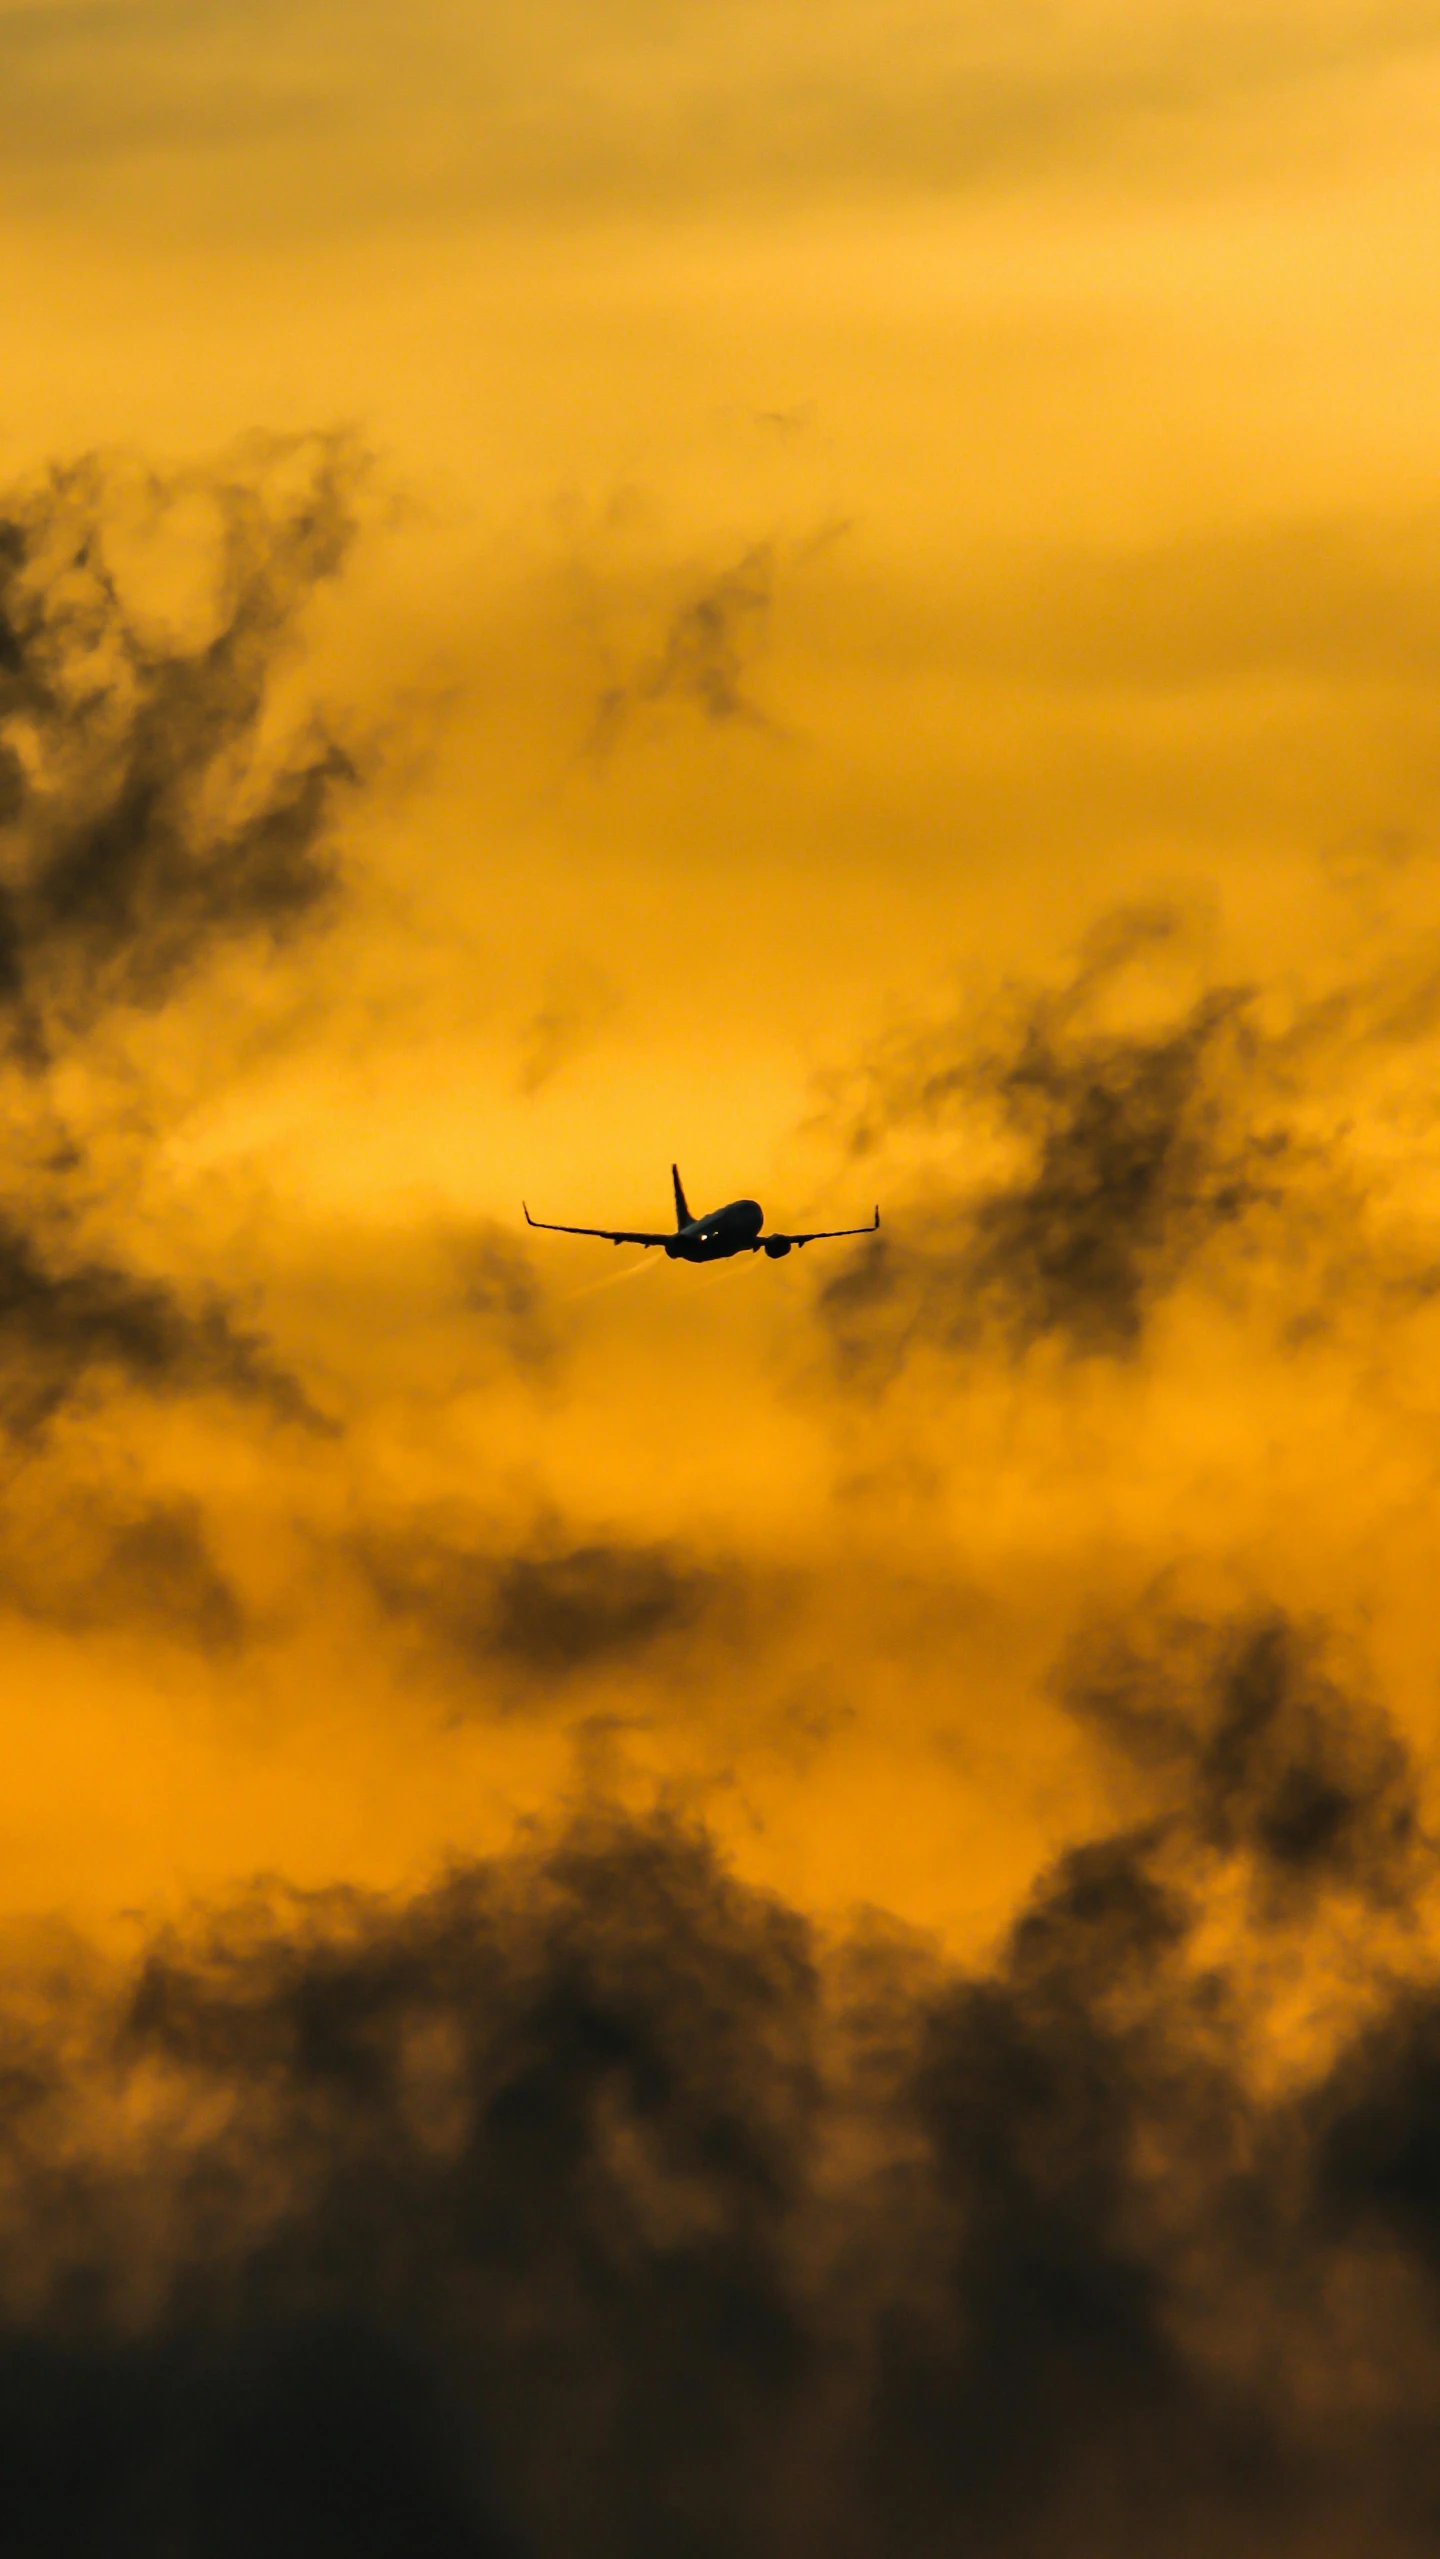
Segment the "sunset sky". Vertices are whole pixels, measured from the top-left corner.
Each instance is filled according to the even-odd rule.
[[[270,2016],[282,1971],[364,1946],[515,1948],[563,1903],[633,1988],[655,1951],[623,1876],[664,1872],[700,1947],[805,1945],[836,2003],[847,1965],[875,1963],[930,2157],[941,2011],[984,1994],[1027,2007],[1088,1856],[1187,1916],[1143,1998],[1066,1972],[1090,2030],[1204,2050],[1250,2173],[1291,2140],[1326,2215],[1269,2262],[1302,2266],[1335,2325],[1305,2351],[1239,2302],[1213,2196],[1189,2252],[1124,2244],[1186,2292],[1165,2406],[1191,2411],[1174,2546],[1410,2552],[1440,2485],[1370,2500],[1386,2425],[1405,2431],[1440,2368],[1440,0],[0,0],[0,1918],[17,2036],[81,2052],[47,2083],[75,2177],[130,2181],[125,2235],[92,2243],[138,2319],[136,2197],[219,2134],[186,2072],[218,2071],[259,2194],[262,2133],[194,2018]],[[966,2500],[905,2419],[874,2455],[897,2558],[1160,2546],[1134,2523],[1152,2489],[1082,2462],[1079,2541],[1047,2540],[1043,2517]],[[753,1194],[782,1227],[850,1225],[880,1202],[875,1241],[706,1267],[532,1232],[520,1217],[666,1224],[677,1159],[694,1204]],[[537,2488],[542,2391],[485,2532],[432,2519],[404,2546],[457,2552],[709,2553],[613,2490],[611,2541]],[[807,2499],[845,2391],[832,2382],[715,2544],[850,2557]],[[853,2210],[856,2263],[890,2224],[849,2184],[852,2086],[805,2210]],[[1423,2200],[1398,2239],[1336,2237],[1363,2163]],[[63,2217],[5,2316],[44,2325],[81,2244]],[[1128,2365],[1079,2430],[1110,2445],[1158,2417]],[[1216,2484],[1245,2407],[1274,2460],[1252,2509]],[[579,2382],[596,2477],[656,2475]],[[166,2046],[139,2096],[96,2017],[136,2015]],[[405,2013],[439,2157],[451,2068]],[[644,2246],[673,2249],[708,2167],[655,2200]],[[43,2142],[16,2133],[9,2213],[31,2222]],[[1341,2485],[1306,2466],[1328,2409],[1351,2463]]]

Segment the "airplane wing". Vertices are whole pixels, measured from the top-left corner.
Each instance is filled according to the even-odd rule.
[[[607,1240],[614,1244],[633,1243],[648,1247],[663,1246],[674,1241],[675,1229],[665,1233],[651,1233],[627,1230],[603,1230],[536,1220],[531,1216],[527,1205],[521,1202],[526,1221],[531,1227]]]
[[[807,1233],[776,1235],[773,1240],[801,1248],[810,1241],[825,1240],[857,1234],[868,1234],[878,1230],[880,1223],[880,1212],[877,1204],[873,1219],[862,1226],[839,1230],[820,1230]],[[762,1245],[773,1239],[763,1236],[760,1240]]]

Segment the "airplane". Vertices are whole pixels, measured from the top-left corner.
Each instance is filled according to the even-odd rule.
[[[774,1260],[810,1242],[876,1231],[881,1223],[878,1204],[872,1221],[860,1227],[792,1234],[778,1233],[762,1234],[763,1211],[755,1200],[740,1199],[698,1218],[688,1207],[677,1166],[672,1165],[677,1227],[671,1232],[595,1229],[536,1220],[522,1201],[526,1223],[533,1228],[592,1237],[618,1245],[628,1243],[663,1249],[668,1258],[700,1263],[762,1250]]]

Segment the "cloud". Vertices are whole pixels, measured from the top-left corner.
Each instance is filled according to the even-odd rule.
[[[124,1204],[110,1195],[154,1139],[146,1098],[106,1040],[118,1014],[173,1005],[208,960],[227,947],[267,949],[335,904],[339,879],[332,832],[337,798],[359,780],[355,760],[313,711],[298,716],[282,692],[307,603],[343,566],[357,529],[362,457],[345,437],[255,440],[225,463],[157,473],[115,454],[61,464],[0,499],[0,1012],[11,1136],[0,1174],[0,1421],[23,1437],[109,1382],[169,1396],[219,1393],[315,1424],[307,1398],[217,1289],[199,1293],[127,1266],[122,1247],[98,1240]]]
[[[645,1647],[661,1634],[693,1624],[707,1586],[704,1575],[681,1568],[663,1547],[638,1548],[595,1543],[549,1557],[520,1557],[507,1564],[499,1578],[493,1636],[495,1650],[504,1657],[551,1675]]]
[[[1373,1342],[1435,1298],[1435,1230],[1426,1205],[1438,978],[1428,935],[1354,978],[1338,973],[1312,993],[1273,983],[1211,983],[1178,995],[1168,973],[1192,970],[1201,952],[1170,910],[1121,910],[1101,920],[1056,988],[1012,988],[996,1003],[891,1039],[848,1081],[835,1079],[828,1116],[854,1154],[872,1157],[887,1205],[883,1230],[823,1287],[818,1303],[844,1372],[856,1383],[882,1385],[924,1349],[967,1360],[982,1351],[1016,1362],[1045,1344],[1067,1359],[1133,1361],[1151,1347],[1161,1310],[1187,1290],[1291,1352],[1359,1323]]]
[[[123,1624],[221,1653],[242,1640],[247,1612],[214,1557],[205,1507],[212,1485],[146,1484],[145,1442],[132,1399],[190,1407],[203,1431],[247,1416],[328,1437],[334,1430],[275,1351],[254,1300],[163,1266],[166,1033],[209,963],[227,952],[260,956],[339,905],[336,808],[360,777],[356,759],[305,698],[295,671],[308,605],[345,564],[358,528],[364,458],[346,436],[253,440],[221,462],[159,472],[114,452],[61,463],[0,495],[0,1091],[8,1131],[0,1159],[0,1431],[8,1480],[0,1501],[0,1596],[13,1611],[72,1631]]]
[[[852,1149],[869,1153],[893,1132],[916,1126],[945,1140],[946,1190],[890,1214],[888,1228],[824,1288],[819,1302],[846,1364],[857,1374],[887,1374],[919,1343],[962,1351],[992,1332],[1016,1355],[1047,1339],[1078,1355],[1129,1356],[1141,1346],[1151,1312],[1226,1235],[1282,1203],[1315,1155],[1289,1123],[1273,1056],[1246,988],[1210,988],[1177,1014],[1139,1027],[1106,1024],[1102,1010],[1133,962],[1170,938],[1168,917],[1120,916],[1098,930],[1066,986],[1022,1000],[995,1038],[970,1021],[922,1035],[876,1065],[850,1130]],[[988,1157],[1004,1167],[987,1177],[970,1168]]]
[[[342,567],[356,531],[359,454],[343,437],[259,443],[234,466],[155,474],[103,454],[59,466],[0,501],[0,890],[0,985],[15,1053],[43,1058],[117,1004],[156,1005],[227,939],[277,940],[318,912],[337,886],[331,829],[338,798],[358,779],[353,754],[316,718],[288,736],[275,725],[274,684],[307,600]]]
[[[1237,143],[1252,164],[1266,135],[1273,165],[1305,139],[1328,80],[1359,84],[1434,47],[1437,26],[1430,0],[1318,0],[1251,21],[1215,0],[1179,0],[1161,19],[1131,5],[1068,6],[997,22],[988,10],[850,0],[818,21],[740,0],[710,11],[678,9],[662,30],[642,6],[595,17],[571,0],[496,9],[474,26],[433,5],[416,9],[402,49],[383,10],[356,7],[351,49],[336,63],[322,12],[261,1],[242,15],[223,5],[199,21],[175,6],[0,11],[0,129],[12,197],[31,204],[95,166],[113,203],[128,172],[143,173],[149,217],[182,171],[199,219],[228,230],[242,204],[252,226],[375,218],[377,207],[445,206],[508,215],[665,214],[815,194],[853,201],[1103,172],[1109,182],[1170,168],[1234,170]]]
[[[1383,2252],[1420,2279],[1422,2319],[1433,2320],[1440,2293],[1440,2221],[1436,2208],[1434,2161],[1440,2130],[1440,1990],[1430,1983],[1407,1987],[1362,2033],[1306,2109],[1306,2130],[1314,2144],[1314,2176],[1307,2199],[1323,2239]],[[1414,2335],[1409,2323],[1397,2323],[1396,2349]]]
[[[1322,1642],[1271,1610],[1220,1628],[1157,1608],[1152,1623],[1076,1647],[1062,1685],[1067,1705],[1179,1804],[1206,1849],[1253,1857],[1268,1886],[1288,1897],[1341,1886],[1376,1904],[1408,1898],[1433,1853],[1422,1823],[1418,1774],[1408,1753],[1378,1707],[1347,1694],[1327,1667]]]
[[[321,1429],[327,1427],[296,1382],[277,1364],[261,1334],[240,1325],[217,1293],[193,1308],[168,1281],[141,1277],[119,1265],[92,1260],[57,1266],[43,1259],[34,1238],[0,1220],[0,1421],[15,1437],[30,1438],[66,1406],[117,1383],[162,1396],[218,1394],[261,1405],[285,1420]]]
[[[0,1600],[22,1616],[78,1634],[95,1627],[126,1627],[216,1654],[234,1652],[248,1630],[245,1607],[215,1557],[199,1506],[192,1498],[134,1498],[126,1508],[114,1486],[56,1481],[29,1467],[8,1487],[0,1506]]]
[[[99,2416],[107,2528],[145,2497],[144,2527],[198,2548],[224,2515],[238,2535],[267,2526],[281,2547],[413,2549],[417,2515],[434,2525],[439,2549],[642,2548],[668,2528],[719,2552],[761,2510],[772,2483],[755,2458],[803,2374],[804,2355],[777,2243],[801,2175],[811,2086],[803,2043],[809,1983],[804,1928],[730,1885],[701,1843],[661,1827],[577,1834],[541,1865],[463,1870],[434,1894],[395,1914],[352,1897],[298,1915],[299,1936],[249,1924],[198,1949],[157,1947],[128,2006],[123,2054],[177,2093],[225,2090],[229,2124],[207,2169],[174,2193],[179,2251],[161,2285],[165,2305],[126,2344],[111,2327],[116,2293],[71,2331],[11,2340],[12,2372],[48,2420],[30,2436],[59,2453],[81,2408]],[[32,2547],[74,2490],[56,2458]],[[268,2203],[253,2180],[265,2157],[278,2177]],[[551,2428],[563,2408],[566,2459],[556,2463]]]
[[[548,1318],[543,1288],[528,1253],[498,1224],[472,1228],[453,1240],[452,1251],[460,1273],[464,1307],[496,1337],[509,1357],[523,1370],[543,1371],[555,1357],[556,1346]]]
[[[734,566],[695,585],[675,603],[658,647],[602,692],[591,742],[593,751],[603,754],[639,715],[679,704],[693,707],[710,724],[736,723],[761,730],[771,725],[746,690],[747,664],[762,639],[773,601],[775,564],[769,545],[749,548]]]
[[[675,1639],[688,1639],[704,1621],[719,1638],[722,1602],[734,1599],[734,1574],[687,1556],[677,1544],[602,1537],[575,1539],[553,1528],[511,1550],[480,1522],[468,1530],[459,1522],[414,1520],[389,1532],[362,1534],[356,1550],[369,1586],[387,1613],[425,1636],[474,1672],[519,1681],[527,1694],[554,1692],[575,1677],[631,1667]]]
[[[1440,2482],[1421,2398],[1440,2361],[1440,2289],[1430,2188],[1440,2003],[1423,1934],[1398,1980],[1362,1908],[1342,1952],[1368,2007],[1297,2074],[1247,1972],[1229,1965],[1216,1846],[1262,1870],[1297,1862],[1278,1804],[1321,1769],[1343,1770],[1348,1811],[1299,1861],[1316,1893],[1390,1871],[1397,1896],[1428,1891],[1394,1811],[1398,1742],[1317,1671],[1303,1640],[1274,1621],[1143,1632],[1151,1666],[1143,1719],[1182,1739],[1142,1761],[1164,1796],[1159,1814],[1067,1849],[1039,1879],[988,1966],[963,1971],[879,1923],[841,1940],[735,1878],[695,1826],[599,1809],[407,1900],[263,1895],[155,1939],[129,1977],[52,1965],[48,1990],[10,1979],[0,2158],[0,2518],[27,2551],[97,2551],[122,2525],[138,2547],[402,2550],[422,2520],[435,2548],[459,2553],[724,2552],[995,2549],[1314,2547],[1402,2559]],[[1299,1960],[1334,1960],[1311,1899],[1253,1903],[1253,1925]],[[1233,1705],[1246,1678],[1272,1700],[1257,1719]]]

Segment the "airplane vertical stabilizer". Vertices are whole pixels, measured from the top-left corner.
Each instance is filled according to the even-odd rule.
[[[693,1222],[686,1200],[677,1166],[672,1164],[672,1175],[675,1199],[677,1230]]]

